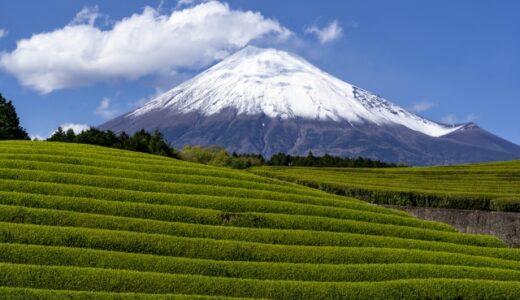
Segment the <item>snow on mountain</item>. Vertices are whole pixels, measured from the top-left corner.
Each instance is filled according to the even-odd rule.
[[[197,112],[207,116],[216,114],[226,108],[235,108],[238,114],[254,115],[263,114],[271,118],[291,119],[298,118],[346,122],[354,126],[366,122],[379,125],[401,125],[433,137],[439,137],[454,132],[463,126],[449,126],[437,123],[416,115],[369,92],[334,77],[322,71],[296,55],[273,49],[261,49],[248,46],[220,62],[206,71],[147,103],[142,107],[128,114],[126,118],[136,118],[156,111],[169,110],[179,113]]]

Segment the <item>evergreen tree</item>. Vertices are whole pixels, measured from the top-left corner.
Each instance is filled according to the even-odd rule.
[[[65,134],[65,138],[66,142],[74,142],[74,141],[76,137],[75,133],[74,133],[73,129],[68,129]]]
[[[50,141],[61,142],[65,142],[67,141],[66,134],[63,130],[62,127],[58,127],[58,129],[46,140]]]
[[[28,140],[30,139],[25,129],[20,126],[19,119],[14,106],[11,101],[7,101],[0,93],[0,140]]]

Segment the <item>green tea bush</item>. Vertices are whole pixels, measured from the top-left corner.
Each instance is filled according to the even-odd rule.
[[[162,273],[198,275],[222,277],[279,280],[314,281],[348,282],[379,281],[420,278],[459,278],[510,281],[520,281],[520,271],[511,269],[518,268],[519,263],[513,262],[509,269],[488,268],[451,265],[417,264],[410,263],[368,264],[307,264],[233,261],[224,261],[127,253],[77,248],[12,244],[0,244],[0,262],[9,262],[19,264],[35,264],[103,268],[157,272]]]
[[[506,248],[503,242],[491,236],[464,234],[445,224],[417,219],[404,212],[378,206],[343,195],[351,195],[379,203],[447,207],[469,207],[513,211],[520,188],[520,167],[516,162],[434,168],[371,169],[350,169],[264,168],[251,170],[262,175],[175,160],[170,158],[87,145],[38,142],[0,141],[0,299],[217,299],[230,297],[274,299],[467,299],[480,298],[515,299],[520,292],[520,250]],[[273,176],[311,186],[317,189],[263,176]]]
[[[228,213],[236,213],[255,212],[317,216],[340,219],[358,219],[366,217],[364,212],[355,210],[292,203],[270,200],[253,200],[241,201],[235,198],[211,197],[202,196],[196,197],[187,197],[186,199],[156,204],[146,202],[147,198],[130,198],[113,201],[90,198],[58,196],[51,195],[13,192],[0,191],[0,204],[24,206],[25,207],[46,208],[91,213],[122,216],[135,217],[168,221],[190,221],[192,216],[196,218],[194,222],[205,224],[222,224],[222,209]],[[1,185],[6,181],[0,180],[0,187],[13,190],[22,185],[28,190],[37,185],[33,183],[25,184],[16,181],[14,185],[8,184]],[[446,231],[455,231],[447,225],[435,223],[435,229]],[[218,220],[207,220],[213,216],[219,215]],[[406,225],[416,225],[412,222],[402,221]],[[417,227],[426,227],[422,223]],[[135,200],[144,202],[129,202]]]
[[[514,265],[513,261],[462,254],[410,249],[358,247],[306,246],[284,245],[275,245],[238,241],[197,238],[177,237],[168,235],[97,229],[20,224],[10,223],[0,223],[0,242],[85,248],[138,253],[222,260],[255,261],[301,263],[331,263],[335,264],[382,263],[418,263],[462,265],[485,267],[491,267],[510,268]],[[491,252],[497,248],[490,248]]]
[[[241,198],[236,196],[222,196],[204,195],[184,193],[162,193],[134,191],[121,189],[102,188],[75,184],[69,184],[49,182],[40,182],[4,179],[0,179],[0,191],[7,191],[31,193],[62,196],[90,198],[117,201],[140,202],[156,204],[166,204],[188,206],[203,208],[214,208],[218,209],[223,206],[227,207],[226,210],[231,211],[246,209],[246,207],[254,207],[263,211],[274,210],[283,210],[281,212],[288,212],[286,209],[295,207],[299,204],[308,205],[314,205],[302,208],[312,212],[315,209],[339,208],[350,209],[402,216],[407,218],[411,218],[409,214],[392,210],[385,211],[385,208],[352,202],[346,201],[336,201],[328,199],[317,199],[313,201],[306,202],[299,198],[294,199],[294,201],[288,201],[282,197],[278,199]],[[450,226],[444,225],[445,229]],[[443,227],[439,223],[437,226]],[[426,224],[431,222],[424,221]]]
[[[520,212],[520,198],[515,198],[512,197],[508,198],[499,198],[491,200],[491,207],[492,209],[497,211],[512,212]]]
[[[520,194],[520,161],[502,163],[439,167],[404,168],[390,169],[360,169],[263,167],[250,169],[252,173],[276,178],[296,183],[335,194],[362,199],[366,201],[379,204],[464,209],[493,210],[498,209],[508,211],[517,211],[516,205],[502,205],[492,203],[493,199],[502,198],[516,199],[514,195]]]
[[[277,244],[302,245],[352,245],[352,237],[331,232],[321,231],[253,229],[243,227],[252,227],[260,225],[271,229],[269,217],[273,217],[275,225],[282,225],[286,216],[276,216],[247,214],[243,215],[235,215],[238,221],[222,219],[224,225],[239,223],[239,227],[223,226],[213,226],[141,219],[71,212],[43,209],[24,208],[17,206],[10,206],[0,205],[0,222],[23,223],[43,225],[95,228],[165,234],[178,236],[247,241]],[[387,227],[378,228],[374,225],[369,225],[353,222],[343,222],[345,227],[343,230],[366,235],[396,236],[417,235],[416,240],[432,240],[462,244],[485,246],[503,246],[500,241],[486,236],[470,235],[461,235],[454,233],[435,232],[423,230],[411,231],[407,228]],[[390,230],[392,234],[385,232]]]
[[[395,299],[442,298],[480,298],[515,299],[520,292],[520,283],[482,280],[458,279],[420,279],[374,282],[344,283],[322,282],[281,281],[241,279],[187,275],[180,275],[138,272],[133,271],[68,267],[0,264],[0,285],[16,287],[24,287],[42,289],[58,289],[79,290],[95,292],[142,292],[147,293],[204,294],[224,296],[281,299]]]

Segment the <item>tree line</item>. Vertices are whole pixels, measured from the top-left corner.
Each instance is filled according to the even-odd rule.
[[[162,134],[157,131],[151,134],[142,129],[132,135],[129,135],[124,132],[117,134],[110,130],[106,131],[99,130],[95,128],[90,128],[77,134],[71,129],[64,131],[60,126],[46,141],[60,142],[79,143],[95,145],[120,149],[147,153],[171,157],[174,158],[179,158],[176,152],[164,139]]]
[[[273,166],[329,167],[364,168],[381,168],[398,167],[398,165],[361,157],[353,158],[348,158],[330,155],[316,156],[311,152],[306,156],[294,156],[279,152],[267,160],[260,154],[245,154],[229,153],[222,146],[214,145],[205,147],[188,145],[179,150],[172,148],[158,130],[151,134],[142,129],[131,136],[125,133],[117,134],[111,131],[102,131],[95,128],[91,128],[76,135],[72,129],[65,131],[60,127],[47,141],[82,143],[148,153],[166,156],[192,162],[216,166],[229,167],[237,169],[245,169],[250,167],[266,165]]]
[[[281,152],[272,156],[269,161],[266,162],[266,165],[275,166],[289,166],[312,167],[333,167],[356,168],[383,168],[402,167],[405,165],[399,165],[391,163],[387,163],[379,160],[374,160],[367,158],[360,157],[354,158],[335,156],[327,154],[320,156],[314,156],[312,152],[309,152],[307,156],[293,156]]]

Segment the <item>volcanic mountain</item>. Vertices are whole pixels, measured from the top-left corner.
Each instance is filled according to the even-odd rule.
[[[132,133],[141,129],[161,131],[174,147],[181,147],[185,145],[221,145],[231,152],[246,153],[260,153],[267,157],[279,152],[304,155],[311,151],[316,155],[329,154],[344,156],[361,156],[392,162],[401,162],[413,165],[450,164],[516,159],[520,159],[520,147],[496,136],[473,124],[446,125],[432,121],[412,113],[374,94],[327,74],[300,57],[283,51],[272,49],[261,49],[248,46],[205,71],[133,111],[116,118],[100,126],[101,129]]]

